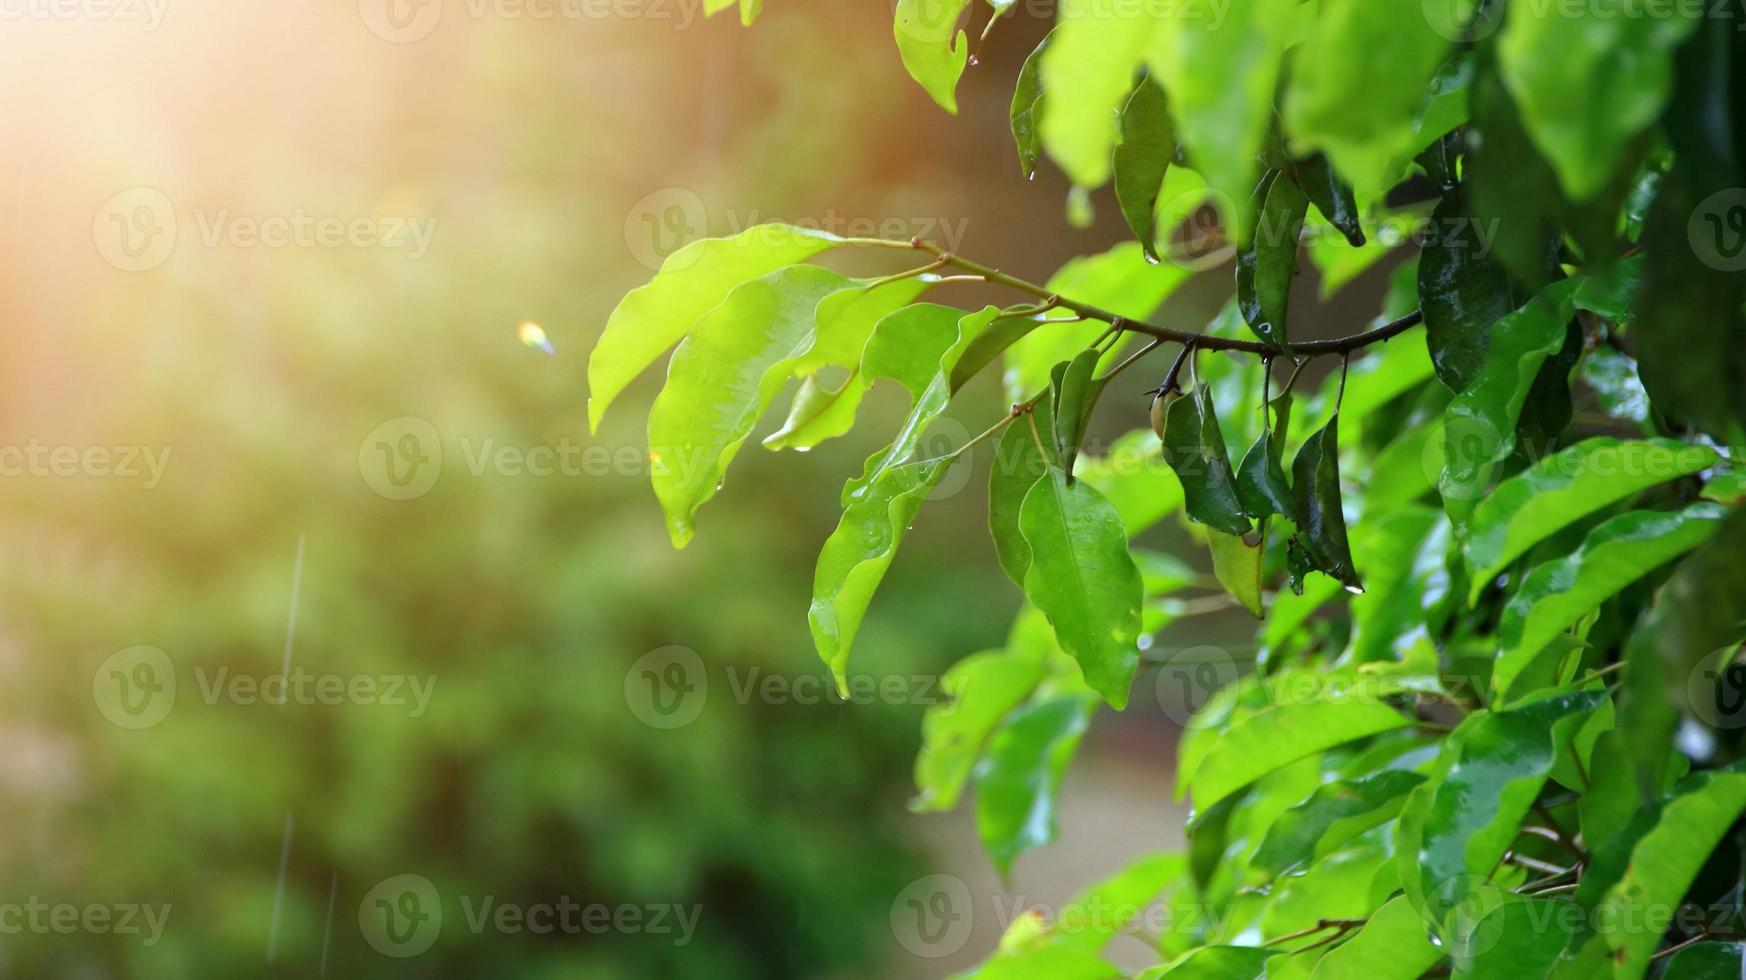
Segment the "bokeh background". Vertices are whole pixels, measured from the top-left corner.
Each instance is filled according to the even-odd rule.
[[[947,117],[904,74],[891,41],[889,6],[775,0],[751,31],[684,0],[632,2],[70,0],[9,5],[0,32],[0,793],[0,975],[25,977],[453,976],[777,978],[946,975],[989,952],[1004,903],[1056,903],[1133,855],[1178,841],[1181,816],[1169,799],[1172,723],[1145,697],[1124,717],[1100,716],[1068,780],[1060,841],[996,880],[964,815],[916,817],[904,811],[927,683],[963,654],[998,644],[1020,599],[992,562],[979,480],[966,472],[926,508],[863,630],[857,669],[906,695],[850,705],[822,701],[804,614],[816,549],[836,522],[836,491],[906,407],[888,391],[863,414],[872,424],[803,458],[748,447],[684,553],[669,546],[642,462],[642,418],[659,378],[644,378],[592,438],[585,429],[585,358],[610,308],[679,242],[773,219],[853,233],[924,233],[1033,279],[1126,237],[1107,191],[1089,228],[1069,227],[1058,175],[1021,176],[1005,123],[1012,80],[1053,10],[1025,10],[994,33],[960,88],[961,117]],[[893,936],[892,901],[918,876],[956,874],[978,895],[974,938],[954,957],[918,960]],[[698,910],[694,936],[634,928],[549,935],[467,918],[485,901],[524,909],[555,903]],[[441,934],[414,956],[386,956],[359,914],[404,874],[419,876],[441,896]],[[682,726],[639,703],[640,666],[676,647],[702,664],[708,695]],[[288,672],[376,688],[329,703],[264,703],[243,686]],[[55,922],[61,908],[169,907],[159,936]],[[1204,325],[1230,289],[1217,274],[1174,296],[1160,321]],[[964,431],[978,431],[1005,407],[987,382],[961,397]],[[345,232],[274,244],[250,233],[320,219]],[[1144,419],[1138,393],[1103,408],[1108,435]],[[1192,639],[1244,646],[1250,626],[1215,618]],[[406,435],[438,442],[443,459],[400,453]],[[552,354],[517,342],[522,321],[542,326]],[[744,691],[773,676],[784,697]]]

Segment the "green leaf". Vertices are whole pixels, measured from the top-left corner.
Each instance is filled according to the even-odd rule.
[[[1506,567],[1539,542],[1575,522],[1644,489],[1715,465],[1720,457],[1710,449],[1663,439],[1630,441],[1595,436],[1548,457],[1504,482],[1478,502],[1469,521],[1466,555],[1472,578],[1469,603]]]
[[[1489,328],[1489,348],[1479,372],[1460,390],[1445,412],[1445,466],[1438,485],[1450,518],[1463,526],[1471,515],[1475,499],[1488,490],[1494,467],[1515,449],[1517,421],[1542,363],[1564,346],[1572,310],[1571,296],[1577,281],[1566,280],[1546,288],[1518,310],[1502,318]]]
[[[1309,200],[1288,174],[1270,170],[1254,193],[1259,203],[1256,220],[1245,228],[1237,246],[1236,291],[1243,317],[1258,338],[1282,352],[1288,352],[1287,312],[1291,284],[1297,273],[1297,256],[1300,236]]]
[[[1039,402],[1008,425],[997,445],[995,461],[990,474],[989,525],[1000,565],[1015,585],[1022,587],[1032,559],[1032,549],[1020,531],[1020,514],[1025,498],[1036,483],[1059,464],[1053,425],[1053,401],[1046,393]]]
[[[955,89],[967,63],[970,48],[964,31],[957,28],[957,22],[972,0],[897,0],[893,30],[897,46],[906,69],[937,103],[951,113],[957,113]]]
[[[590,429],[595,432],[608,405],[632,380],[687,334],[700,317],[723,301],[735,287],[786,266],[803,261],[843,241],[835,236],[800,228],[773,224],[754,226],[733,237],[702,239],[689,243],[668,256],[652,281],[628,293],[614,310],[590,358],[588,371]]]
[[[1412,792],[1400,820],[1396,847],[1402,882],[1409,900],[1432,917],[1456,906],[1493,869],[1513,841],[1526,814],[1584,716],[1606,699],[1603,692],[1578,692],[1544,699],[1509,711],[1471,713],[1446,741],[1431,780]]]
[[[1242,536],[1225,534],[1218,531],[1209,531],[1207,535],[1214,573],[1220,584],[1250,612],[1259,619],[1263,614],[1261,588],[1263,548],[1259,542],[1251,546]]]
[[[1498,630],[1504,649],[1493,668],[1492,685],[1497,700],[1520,696],[1528,690],[1510,690],[1518,678],[1549,683],[1554,679],[1544,670],[1529,674],[1538,656],[1559,636],[1597,606],[1658,567],[1704,542],[1718,530],[1727,510],[1707,501],[1674,513],[1633,511],[1611,518],[1591,530],[1576,553],[1538,565],[1522,581],[1504,611]]]
[[[1158,265],[1147,262],[1138,242],[1124,242],[1103,253],[1076,258],[1062,267],[1045,285],[1050,293],[1070,297],[1131,319],[1146,320],[1192,273],[1187,269],[1169,264]],[[1012,344],[1006,354],[1004,384],[1008,401],[1021,403],[1049,383],[1052,368],[1090,346],[1108,327],[1094,320],[1088,323],[1046,323]],[[1120,341],[1108,351],[1101,366],[1111,368],[1122,346]],[[1056,310],[1051,317],[1066,318],[1072,314]]]
[[[1254,0],[1217,9],[1193,4],[1159,5],[1147,63],[1168,94],[1178,137],[1191,163],[1212,187],[1236,201],[1246,196],[1255,183],[1256,162],[1274,115],[1273,99],[1287,40],[1299,14],[1295,0]]]
[[[1677,789],[1675,798],[1666,804],[1656,825],[1637,842],[1623,878],[1609,890],[1595,913],[1597,921],[1618,923],[1620,927],[1604,934],[1613,952],[1616,978],[1642,977],[1661,940],[1661,930],[1644,927],[1642,909],[1674,909],[1730,827],[1746,808],[1746,775],[1737,766],[1690,775]]]
[[[1197,768],[1190,784],[1196,810],[1203,810],[1273,770],[1332,747],[1411,724],[1405,716],[1375,696],[1375,690],[1330,680],[1319,674],[1291,674],[1292,689],[1308,688],[1309,696],[1278,703],[1232,724],[1209,750]]]
[[[1449,39],[1435,32],[1419,10],[1392,0],[1325,0],[1309,37],[1298,49],[1284,100],[1284,115],[1289,131],[1305,146],[1322,150],[1364,198],[1377,197],[1400,176],[1390,165],[1417,152],[1414,116],[1421,97],[1449,49]]]
[[[1135,70],[1141,63],[1154,23],[1143,5],[1129,4],[1110,6],[1095,0],[1062,0],[1053,33],[1040,58],[1041,89],[1046,93],[1038,126],[1044,148],[1076,186],[1097,188],[1109,178],[1119,110],[1132,89]]]
[[[1158,262],[1156,214],[1158,199],[1176,149],[1175,131],[1169,115],[1168,100],[1162,88],[1149,79],[1141,79],[1120,113],[1120,141],[1113,153],[1115,193],[1125,219],[1150,260]]]
[[[846,667],[852,644],[873,595],[895,555],[898,545],[930,492],[956,460],[955,456],[883,468],[846,506],[841,521],[823,546],[816,569],[809,620],[815,645],[842,690],[846,683]]]
[[[1165,457],[1175,472],[1183,488],[1186,511],[1190,518],[1215,530],[1234,535],[1246,534],[1252,528],[1238,497],[1235,478],[1212,402],[1210,388],[1203,384],[1169,405],[1163,446]]]
[[[738,4],[742,26],[749,26],[753,24],[761,12],[763,4],[762,0],[738,0]],[[712,16],[717,13],[734,7],[737,0],[704,0],[704,11],[706,16]]]
[[[1509,894],[1467,926],[1462,941],[1454,944],[1456,950],[1454,976],[1463,980],[1516,980],[1527,977],[1546,977],[1571,939],[1571,934],[1560,927],[1560,910],[1570,908],[1568,901],[1522,897]]]
[[[1136,980],[1244,980],[1258,980],[1265,975],[1267,959],[1275,952],[1268,948],[1233,946],[1206,946],[1189,952],[1170,964],[1150,969],[1139,974]]]
[[[1703,942],[1681,949],[1668,960],[1665,976],[1685,980],[1735,980],[1746,975],[1746,944],[1731,942]]]
[[[1500,69],[1533,139],[1555,169],[1567,196],[1578,201],[1593,197],[1608,183],[1631,141],[1659,116],[1672,88],[1671,52],[1695,29],[1703,10],[1672,4],[1653,14],[1626,15],[1617,5],[1555,4],[1543,9],[1513,4],[1498,44]]]
[[[1290,427],[1291,395],[1285,392],[1270,401],[1268,410],[1273,413],[1271,425],[1246,452],[1235,473],[1237,492],[1246,514],[1258,521],[1275,514],[1297,521],[1298,515],[1295,498],[1284,470],[1283,457],[1285,439]]]
[[[1442,959],[1442,952],[1427,939],[1425,920],[1402,895],[1390,900],[1374,913],[1354,937],[1330,952],[1320,961],[1311,980],[1415,980]]]
[[[695,511],[716,494],[726,470],[761,415],[793,373],[793,365],[814,345],[815,310],[826,297],[851,285],[843,276],[819,267],[802,265],[785,268],[735,288],[721,304],[702,318],[676,350],[669,365],[667,382],[650,409],[648,428],[652,483],[675,547],[685,547],[695,532]]]
[[[1069,473],[1073,472],[1091,410],[1103,386],[1095,381],[1095,373],[1101,354],[1096,350],[1088,348],[1076,355],[1060,369],[1053,385],[1055,396],[1055,420],[1054,429],[1061,469]]]
[[[1112,939],[1128,930],[1156,898],[1185,874],[1185,860],[1179,854],[1157,854],[1137,860],[1121,871],[1084,890],[1059,910],[1047,931],[1051,941],[1088,952],[1099,951]]]
[[[948,670],[941,682],[943,701],[929,706],[922,720],[922,746],[915,761],[914,776],[918,794],[909,807],[916,812],[944,812],[954,809],[988,737],[999,723],[1034,691],[1047,672],[1046,650],[1028,650],[1016,644],[1010,649],[991,650],[966,657]]]
[[[1069,947],[1047,944],[1017,955],[1002,953],[991,958],[975,970],[957,976],[956,980],[1061,980],[1120,980],[1122,972],[1100,957]]]
[[[1746,565],[1739,556],[1746,553],[1746,511],[1734,511],[1710,542],[1686,559],[1659,592],[1654,605],[1626,643],[1626,679],[1619,702],[1619,727],[1633,734],[1628,746],[1641,788],[1659,787],[1673,744],[1678,711],[1715,710],[1713,676],[1707,688],[1701,670],[1703,659],[1746,638]]]
[[[1299,864],[1314,862],[1368,831],[1393,819],[1404,804],[1406,795],[1426,778],[1415,772],[1388,770],[1351,780],[1342,780],[1324,785],[1303,802],[1284,813],[1274,822],[1249,865],[1269,881]]]
[[[1525,304],[1532,295],[1491,256],[1491,238],[1497,231],[1474,214],[1470,192],[1465,185],[1444,197],[1432,215],[1432,224],[1440,233],[1423,245],[1419,265],[1419,301],[1425,318],[1427,345],[1438,376],[1451,390],[1463,391],[1483,372],[1493,346],[1489,340],[1493,325]]]
[[[1314,154],[1305,159],[1290,161],[1289,170],[1292,179],[1327,222],[1344,235],[1348,245],[1355,249],[1363,248],[1366,244],[1353,189],[1338,177],[1323,154]],[[1387,249],[1383,246],[1376,254],[1383,254]]]
[[[1118,513],[1096,490],[1056,468],[1032,487],[1021,507],[1020,528],[1034,555],[1023,585],[1027,594],[1053,625],[1061,647],[1078,661],[1088,684],[1118,710],[1124,707],[1137,663],[1143,587],[1139,571],[1128,551],[1126,530]]]
[[[1088,696],[1072,694],[1039,700],[1011,714],[991,739],[988,751],[974,773],[977,830],[994,864],[1005,876],[1019,853],[1050,842],[1055,832],[1055,810],[1060,782],[1095,709],[1095,700]]]
[[[1010,108],[1010,128],[1016,145],[1022,172],[1028,180],[1034,178],[1041,149],[1041,139],[1038,129],[1045,97],[1042,85],[1042,55],[1054,34],[1050,34],[1043,39],[1025,60],[1020,70]]]
[[[1275,939],[1313,928],[1322,920],[1357,920],[1365,918],[1381,904],[1383,895],[1372,900],[1371,885],[1389,861],[1382,848],[1372,845],[1339,851],[1311,864],[1303,872],[1273,883],[1271,899],[1262,914],[1260,925],[1263,938]]]
[[[1338,462],[1338,438],[1339,416],[1337,411],[1326,425],[1302,444],[1293,462],[1293,480],[1299,526],[1298,542],[1313,566],[1338,581],[1351,593],[1362,593],[1362,588],[1352,560],[1340,492]]]

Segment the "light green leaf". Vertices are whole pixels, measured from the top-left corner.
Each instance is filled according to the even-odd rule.
[[[1126,531],[1119,514],[1096,490],[1056,469],[1032,486],[1021,507],[1020,528],[1033,553],[1023,587],[1033,603],[1049,618],[1062,648],[1079,662],[1087,683],[1118,710],[1124,707],[1137,663],[1143,586],[1140,573],[1128,551]]]
[[[1100,356],[1097,351],[1088,348],[1073,357],[1059,372],[1054,384],[1056,417],[1054,427],[1060,467],[1069,474],[1073,472],[1091,410],[1103,386],[1095,381],[1095,373]]]
[[[1498,46],[1499,68],[1531,137],[1553,167],[1566,194],[1574,201],[1588,200],[1603,190],[1619,167],[1628,144],[1660,115],[1672,87],[1672,50],[1692,34],[1704,9],[1670,3],[1650,13],[1617,3],[1585,4],[1512,4]]]
[[[1149,79],[1141,79],[1122,110],[1120,122],[1121,139],[1113,154],[1115,193],[1124,217],[1149,259],[1158,262],[1156,213],[1159,196],[1176,149],[1174,128],[1169,115],[1168,101],[1163,89]]]
[[[1051,841],[1055,832],[1055,804],[1062,776],[1096,707],[1094,697],[1070,694],[1037,701],[1011,714],[990,741],[988,752],[975,769],[976,825],[993,863],[1005,875],[1018,854]]]
[[[1151,527],[1183,505],[1183,493],[1179,481],[1163,458],[1157,437],[1148,429],[1135,429],[1118,438],[1103,456],[1080,456],[1075,471],[1076,477],[1087,482],[1105,496],[1121,515],[1131,537]]]
[[[846,667],[852,644],[873,595],[895,555],[896,550],[925,499],[955,461],[956,456],[883,468],[845,507],[841,522],[823,546],[816,569],[809,621],[815,645],[842,690],[846,683]]]
[[[1404,638],[1416,632],[1423,634],[1428,608],[1447,591],[1447,573],[1443,564],[1448,547],[1449,525],[1440,512],[1424,506],[1406,505],[1360,523],[1361,546],[1356,560],[1366,570],[1367,592],[1351,599],[1352,634],[1348,656],[1351,662],[1362,663],[1395,660]]]
[[[1661,439],[1632,441],[1597,436],[1566,448],[1502,483],[1477,503],[1469,523],[1466,556],[1472,575],[1469,603],[1506,567],[1538,543],[1570,524],[1647,488],[1715,465],[1720,456],[1708,448]]]
[[[1280,682],[1281,689],[1300,692],[1298,697],[1275,704],[1231,724],[1200,762],[1190,783],[1196,809],[1202,811],[1269,772],[1329,748],[1410,725],[1409,719],[1376,696],[1375,689],[1330,679],[1318,673],[1288,672]]]
[[[1324,0],[1310,37],[1298,47],[1284,101],[1284,115],[1289,132],[1304,146],[1322,150],[1363,199],[1378,196],[1401,175],[1390,165],[1415,152],[1415,109],[1450,47],[1449,40],[1436,32],[1418,7],[1391,0]]]
[[[761,12],[763,5],[763,0],[737,0],[739,9],[742,26],[749,26],[753,24]],[[706,16],[712,16],[717,13],[735,7],[736,0],[704,0],[704,11]]]
[[[628,293],[611,314],[601,338],[590,357],[588,373],[590,430],[595,432],[607,407],[626,385],[686,335],[701,316],[723,301],[735,287],[781,268],[803,261],[842,242],[842,238],[816,231],[775,224],[754,226],[733,237],[694,240],[668,256],[651,282]]]
[[[1322,920],[1363,920],[1381,904],[1381,897],[1372,902],[1371,885],[1389,859],[1381,847],[1367,846],[1337,852],[1311,864],[1302,872],[1274,883],[1271,899],[1263,913],[1260,924],[1262,936],[1273,940],[1315,927]]]
[[[1746,808],[1746,775],[1738,766],[1692,774],[1678,786],[1675,797],[1663,808],[1658,824],[1637,842],[1623,878],[1609,890],[1595,913],[1597,921],[1618,923],[1620,927],[1606,932],[1604,937],[1614,953],[1615,977],[1626,980],[1642,977],[1661,940],[1661,930],[1645,927],[1642,909],[1674,909],[1730,827]]]
[[[1020,70],[1010,108],[1010,126],[1020,160],[1022,173],[1029,179],[1034,178],[1041,147],[1041,139],[1038,129],[1045,97],[1042,85],[1042,56],[1053,35],[1045,37],[1025,60]]]
[[[1392,899],[1375,912],[1353,938],[1330,952],[1320,961],[1311,980],[1415,980],[1442,959],[1442,952],[1428,940],[1425,920],[1403,895]]]
[[[1259,980],[1265,973],[1267,959],[1275,952],[1269,948],[1230,946],[1206,946],[1189,952],[1170,964],[1144,971],[1135,980],[1239,980]]]
[[[1000,565],[1014,584],[1022,588],[1032,559],[1032,551],[1020,529],[1020,514],[1025,498],[1036,483],[1060,463],[1055,448],[1053,400],[1047,392],[1038,403],[1008,424],[997,446],[994,464],[991,469],[988,523]]]
[[[1240,535],[1250,532],[1251,524],[1243,509],[1208,385],[1200,384],[1190,393],[1178,398],[1169,406],[1163,447],[1165,457],[1175,472],[1183,488],[1186,512],[1191,519],[1227,534]]]
[[[1192,272],[1170,264],[1157,265],[1147,262],[1138,242],[1125,242],[1102,253],[1076,258],[1062,267],[1045,285],[1048,291],[1133,319],[1145,320]],[[1108,327],[1095,321],[1087,323],[1045,323],[1013,344],[1006,353],[1004,383],[1008,401],[1021,403],[1050,382],[1050,370],[1092,344]],[[1119,341],[1106,355],[1102,368],[1112,367],[1122,345]],[[1057,310],[1051,317],[1065,319],[1072,314]]]
[[[1296,274],[1299,239],[1308,206],[1308,199],[1289,175],[1271,170],[1254,193],[1259,203],[1255,222],[1245,226],[1237,244],[1236,295],[1246,323],[1260,340],[1285,353],[1288,342],[1287,317],[1290,288]]]
[[[1505,609],[1498,630],[1503,649],[1493,669],[1492,686],[1496,702],[1530,693],[1532,688],[1515,684],[1518,678],[1549,684],[1554,680],[1549,670],[1530,670],[1552,641],[1600,604],[1651,571],[1711,538],[1728,512],[1720,505],[1704,502],[1674,513],[1634,511],[1615,516],[1591,530],[1575,553],[1534,567],[1523,579]]]
[[[1560,910],[1569,908],[1568,900],[1525,898],[1511,894],[1500,897],[1495,906],[1479,915],[1476,921],[1464,924],[1463,939],[1454,944],[1454,976],[1463,980],[1514,980],[1546,977],[1573,936],[1561,927]]]
[[[1352,780],[1342,780],[1324,785],[1306,800],[1281,815],[1268,830],[1266,837],[1250,862],[1251,870],[1269,881],[1300,863],[1312,862],[1357,838],[1361,834],[1394,818],[1404,804],[1406,795],[1426,779],[1416,772],[1387,770]]]
[[[1583,718],[1606,698],[1602,692],[1578,692],[1549,698],[1507,711],[1471,713],[1446,741],[1431,780],[1412,792],[1398,825],[1396,849],[1404,892],[1414,904],[1432,918],[1460,905],[1465,896],[1491,872],[1517,834],[1522,821]]]
[[[904,64],[910,75],[948,112],[957,114],[955,89],[967,63],[970,48],[964,31],[957,28],[959,17],[972,0],[897,0],[893,28],[895,40]]]
[[[1155,24],[1144,4],[1107,5],[1097,0],[1062,0],[1056,26],[1041,59],[1041,89],[1046,92],[1039,129],[1044,148],[1076,186],[1099,187],[1110,177],[1112,151],[1116,142],[1118,111],[1132,89],[1134,73],[1141,63]]]
[[[1245,199],[1255,182],[1256,162],[1274,115],[1274,96],[1286,42],[1297,22],[1298,4],[1293,0],[1256,0],[1221,7],[1199,4],[1163,4],[1156,14],[1157,24],[1146,61],[1167,92],[1179,142],[1185,147],[1189,161],[1211,186],[1236,203]]]
[[[1021,953],[999,952],[973,971],[955,976],[955,980],[1089,980],[1120,980],[1122,972],[1098,956],[1074,948],[1052,944],[1045,944]]]
[[[760,416],[793,373],[793,366],[814,343],[815,310],[824,298],[842,289],[857,289],[834,271],[798,264],[736,287],[721,304],[704,316],[676,350],[670,362],[666,384],[650,409],[648,433],[652,483],[675,547],[685,547],[695,532],[695,511],[718,491],[726,470]]]
[[[1208,530],[1207,536],[1215,576],[1223,587],[1258,619],[1263,615],[1261,582],[1263,547],[1259,542],[1251,546],[1242,536],[1226,534],[1215,530]]]
[[[1544,289],[1520,309],[1500,319],[1489,329],[1489,348],[1478,374],[1458,393],[1445,412],[1445,467],[1438,484],[1448,513],[1453,521],[1465,526],[1478,497],[1488,489],[1494,467],[1515,449],[1517,420],[1542,363],[1564,346],[1576,280],[1565,280]]]
[[[909,806],[914,812],[944,812],[954,809],[986,741],[996,726],[1034,691],[1047,672],[1046,651],[1015,645],[1012,649],[990,650],[964,658],[947,671],[941,682],[943,701],[929,706],[922,720],[922,746],[915,761],[914,776],[918,794]]]

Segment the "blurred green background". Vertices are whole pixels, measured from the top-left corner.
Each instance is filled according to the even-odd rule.
[[[960,91],[965,115],[949,119],[906,79],[891,45],[888,7],[776,3],[752,31],[678,3],[540,19],[528,7],[458,1],[399,8],[411,21],[384,21],[377,0],[203,5],[144,0],[9,19],[0,38],[0,453],[0,590],[0,976],[318,976],[810,977],[943,975],[947,965],[903,960],[888,922],[893,895],[943,863],[997,891],[963,826],[904,814],[927,677],[1001,638],[1019,599],[991,561],[979,481],[964,473],[929,508],[873,609],[856,660],[871,679],[898,678],[899,696],[856,706],[820,702],[804,614],[816,549],[834,525],[836,491],[906,407],[887,390],[863,414],[882,420],[803,459],[747,448],[685,553],[671,550],[645,477],[641,421],[659,378],[637,384],[594,438],[585,427],[585,357],[613,304],[682,239],[770,220],[897,223],[1042,280],[1065,258],[1122,240],[1112,205],[1086,230],[1064,224],[1059,177],[1021,178],[1005,125],[1011,78],[1047,23],[1022,16],[998,32]],[[1163,813],[1169,746],[1144,709],[1097,723],[1063,834],[1083,844],[1030,862],[1029,897],[1059,897],[1177,831]],[[567,935],[469,922],[485,899],[524,909],[560,904],[701,909],[689,942],[641,929]],[[429,703],[268,703],[214,684],[273,677],[294,674],[428,687]],[[693,722],[669,729],[637,707],[646,654],[693,651],[708,687]],[[440,936],[382,949],[364,922],[385,880],[396,901],[406,874],[430,883],[444,912]],[[359,242],[253,242],[250,224],[334,218],[385,234],[407,219],[431,234],[423,251]],[[432,434],[443,455],[427,491],[406,499],[376,464],[409,431]],[[157,942],[110,928],[56,928],[53,908],[170,908]],[[1197,327],[1222,299],[1217,284],[1174,299],[1162,322]],[[964,396],[963,432],[979,430],[1003,408],[988,383]],[[535,459],[544,449],[561,465],[543,476],[493,459]],[[517,342],[522,321],[543,327],[552,355]],[[772,676],[793,696],[746,695],[744,685]],[[980,921],[971,960],[999,933]]]

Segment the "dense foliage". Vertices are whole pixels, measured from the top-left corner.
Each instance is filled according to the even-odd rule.
[[[874,593],[929,492],[979,447],[994,447],[987,516],[999,565],[1028,599],[1005,648],[968,655],[948,675],[953,703],[930,710],[916,767],[919,810],[948,810],[972,792],[979,830],[998,868],[1049,839],[1060,778],[1093,711],[1126,706],[1142,664],[1156,659],[1159,696],[1186,694],[1196,710],[1178,754],[1178,784],[1194,806],[1184,855],[1149,856],[1088,892],[1076,915],[1019,919],[978,977],[1119,977],[1098,951],[1112,935],[1139,928],[1157,949],[1149,977],[1740,976],[1746,950],[1739,645],[1746,631],[1746,529],[1738,456],[1746,420],[1746,38],[1729,12],[1695,4],[1243,0],[1230,4],[1069,1],[1016,80],[1010,121],[1024,169],[1050,158],[1073,180],[1072,215],[1106,182],[1137,240],[1074,261],[1040,286],[918,240],[853,239],[770,225],[684,247],[615,310],[588,368],[593,422],[632,378],[674,350],[647,426],[655,489],[678,547],[766,410],[801,379],[770,448],[803,450],[848,431],[869,388],[893,380],[913,398],[907,421],[841,492],[842,520],[819,554],[809,621],[819,654],[841,680]],[[1147,637],[1187,610],[1185,561],[1133,543],[1175,514],[1206,544],[1219,584],[1262,621],[1253,669],[1215,651],[1192,661],[1151,654]],[[894,38],[908,72],[948,111],[970,56],[971,0],[898,0]],[[1291,284],[1305,255],[1332,291],[1396,248],[1411,248],[1376,323],[1330,339],[1293,317]],[[954,452],[928,457],[921,439],[967,380],[1000,361],[1011,409]],[[1146,322],[1188,277],[1210,269],[1234,270],[1234,299],[1202,333]],[[914,253],[911,270],[862,279],[811,262],[829,252]],[[1094,406],[1121,397],[1136,432],[1105,447],[1085,437]],[[984,283],[999,302],[965,310],[924,301],[943,281]],[[1157,385],[1144,403],[1110,381],[1157,350]],[[995,0],[983,43],[1015,6]]]

